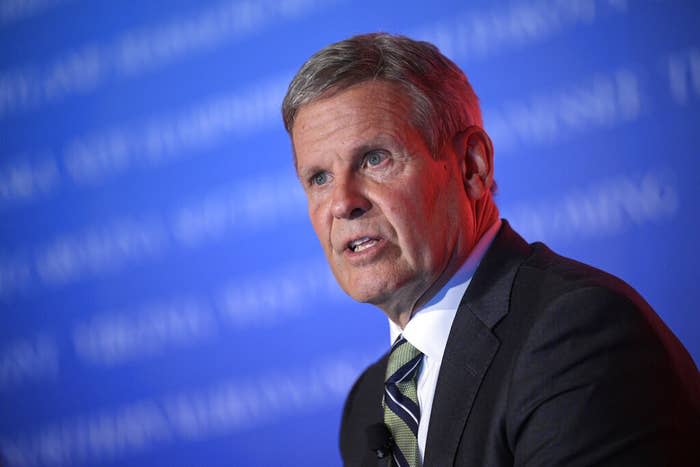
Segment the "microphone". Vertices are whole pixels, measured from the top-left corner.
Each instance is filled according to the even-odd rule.
[[[389,456],[391,453],[393,445],[393,439],[389,430],[385,424],[380,422],[371,425],[366,428],[366,432],[369,449],[375,453],[378,459],[382,459]]]

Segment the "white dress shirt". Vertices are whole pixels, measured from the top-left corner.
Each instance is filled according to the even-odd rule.
[[[418,443],[421,460],[424,455],[430,417],[437,380],[450,329],[458,307],[476,269],[499,229],[501,224],[500,219],[488,229],[477,243],[462,266],[442,289],[425,305],[415,313],[403,330],[389,319],[391,344],[401,334],[416,348],[424,354],[423,361],[418,373],[417,384],[417,396],[421,413],[418,432]]]

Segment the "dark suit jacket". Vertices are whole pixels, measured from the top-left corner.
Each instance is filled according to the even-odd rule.
[[[700,378],[692,358],[646,302],[625,283],[601,271],[557,255],[540,243],[529,245],[504,222],[498,234],[478,268],[460,304],[450,332],[437,383],[425,453],[424,467],[529,465],[536,466],[622,465],[627,466],[700,466]],[[360,376],[346,400],[340,434],[341,453],[346,466],[386,466],[369,451],[364,428],[383,419],[381,401],[387,354]]]

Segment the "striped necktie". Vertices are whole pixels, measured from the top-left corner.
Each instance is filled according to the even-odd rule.
[[[393,463],[395,467],[417,467],[421,465],[417,439],[420,411],[417,396],[416,377],[423,355],[420,351],[411,345],[403,336],[399,336],[391,349],[389,357],[385,379],[384,404],[384,422],[389,429],[394,440],[393,457]]]

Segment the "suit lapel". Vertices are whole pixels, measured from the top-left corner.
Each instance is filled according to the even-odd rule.
[[[501,228],[474,275],[459,307],[450,331],[437,383],[426,445],[424,465],[453,465],[462,435],[474,401],[482,381],[500,345],[498,338],[492,332],[492,328],[508,313],[510,292],[518,267],[529,253],[529,245],[514,232],[504,220]]]

